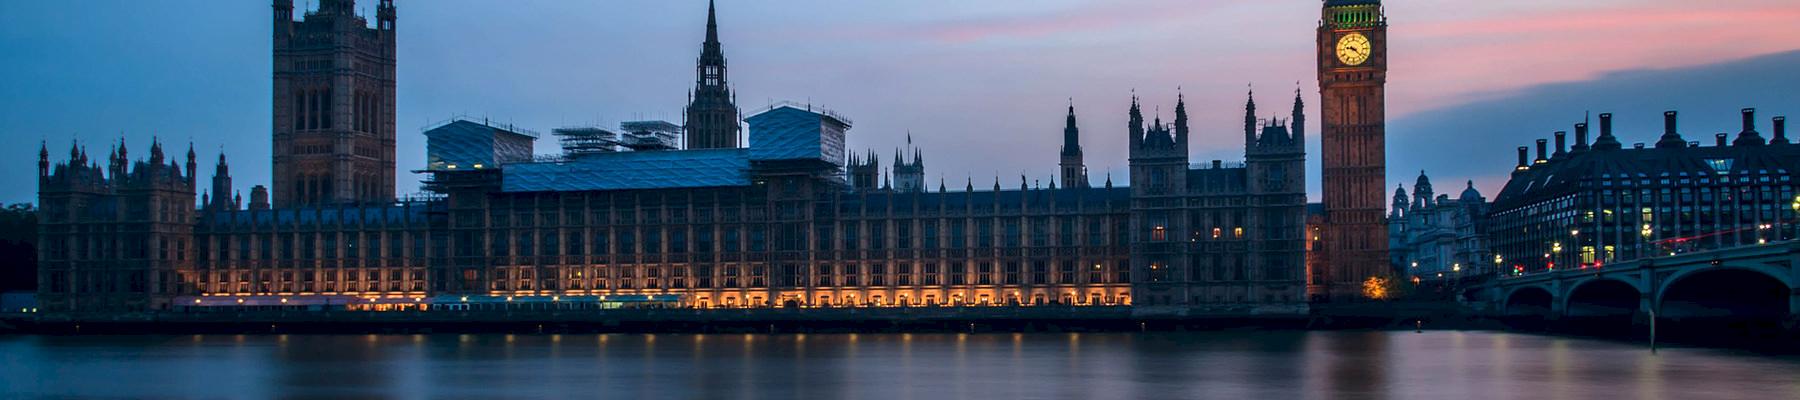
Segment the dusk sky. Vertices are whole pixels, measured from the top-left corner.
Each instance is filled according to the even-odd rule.
[[[1297,83],[1309,106],[1309,191],[1318,198],[1317,89],[1313,57],[1318,1],[1072,0],[960,1],[722,0],[718,19],[734,88],[747,115],[776,100],[807,102],[851,116],[850,148],[890,157],[909,133],[923,150],[931,187],[941,176],[957,189],[971,176],[978,186],[1054,177],[1065,107],[1073,98],[1093,179],[1124,181],[1126,108],[1134,88],[1148,112],[1171,117],[1178,86],[1186,94],[1196,136],[1192,161],[1242,159],[1240,121],[1247,85],[1254,85],[1262,117],[1286,116]],[[1587,112],[1615,112],[1623,142],[1654,142],[1663,110],[1680,110],[1687,139],[1710,143],[1713,132],[1738,132],[1737,109],[1756,106],[1766,136],[1769,116],[1800,115],[1800,3],[1792,0],[1528,0],[1488,1],[1389,0],[1388,188],[1429,170],[1440,193],[1456,193],[1467,178],[1491,196],[1506,180],[1516,147],[1567,129]],[[134,157],[145,156],[153,135],[177,155],[192,141],[202,160],[205,177],[221,149],[229,157],[238,191],[270,181],[271,10],[268,1],[81,1],[0,1],[0,143],[14,172],[0,174],[0,202],[36,202],[33,174],[40,142],[48,141],[55,161],[78,139],[96,159],[123,137]],[[399,170],[423,167],[423,128],[461,113],[545,131],[566,125],[660,118],[679,123],[704,33],[705,1],[399,1]],[[402,171],[400,193],[417,192],[417,177]],[[362,0],[357,6],[372,17],[375,0]],[[558,151],[548,136],[537,152]]]

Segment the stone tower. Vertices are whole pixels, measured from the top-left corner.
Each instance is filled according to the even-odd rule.
[[[174,297],[186,291],[184,275],[191,273],[193,256],[192,237],[196,210],[195,203],[196,161],[190,149],[184,170],[174,159],[165,159],[161,143],[153,141],[147,159],[131,160],[122,143],[107,158],[105,168],[78,146],[71,149],[68,161],[52,164],[46,147],[39,151],[39,193],[38,300],[46,311],[139,311],[168,310]]]
[[[1387,231],[1384,225],[1385,153],[1385,87],[1387,67],[1386,41],[1387,25],[1380,0],[1326,0],[1323,5],[1321,23],[1317,30],[1319,84],[1322,98],[1322,201],[1325,214],[1324,251],[1319,255],[1325,264],[1324,282],[1312,282],[1310,293],[1317,299],[1349,300],[1359,296],[1362,282],[1371,277],[1390,277],[1392,269],[1387,252]]]
[[[1063,144],[1060,151],[1060,160],[1059,165],[1061,173],[1061,181],[1066,188],[1084,188],[1089,186],[1086,168],[1084,164],[1082,148],[1079,139],[1079,130],[1077,126],[1075,111],[1071,101],[1066,118],[1063,134]]]
[[[718,36],[716,19],[713,3],[709,2],[707,30],[703,48],[696,67],[697,78],[694,89],[690,95],[690,102],[685,111],[685,149],[734,148],[742,147],[739,138],[741,116],[728,82],[727,61],[723,55]]]
[[[1245,234],[1243,239],[1251,243],[1244,261],[1249,267],[1250,279],[1268,282],[1293,282],[1292,291],[1282,290],[1300,299],[1303,292],[1300,284],[1305,278],[1305,253],[1287,250],[1305,247],[1306,185],[1304,107],[1300,91],[1296,90],[1295,99],[1289,114],[1290,120],[1282,121],[1280,117],[1270,117],[1258,127],[1254,123],[1246,129],[1245,162],[1245,184],[1252,209],[1245,213],[1245,226],[1257,228]],[[1252,115],[1253,102],[1247,102],[1247,115]]]
[[[912,147],[910,133],[907,138],[909,150],[912,154],[912,159],[909,163],[905,158],[905,154],[897,151],[892,169],[893,180],[892,185],[897,192],[922,192],[926,190],[924,180],[924,165],[922,159],[922,150]]]
[[[377,6],[377,23],[372,29],[364,17],[355,14],[354,0],[321,0],[316,11],[306,12],[302,21],[295,21],[293,0],[274,1],[273,68],[273,158],[275,206],[280,207],[393,201],[395,193],[395,81],[396,61],[395,8],[391,0],[380,0]]]
[[[1138,100],[1134,94],[1129,112],[1129,159],[1131,203],[1130,240],[1134,290],[1139,305],[1190,305],[1191,294],[1185,284],[1189,281],[1189,259],[1184,246],[1188,224],[1182,200],[1187,193],[1188,143],[1188,128],[1184,102],[1178,98],[1174,127],[1164,124],[1158,115],[1146,129]]]
[[[872,151],[868,151],[863,157],[853,153],[849,157],[848,165],[846,167],[847,180],[851,188],[856,191],[865,192],[879,190],[881,185],[879,156]]]

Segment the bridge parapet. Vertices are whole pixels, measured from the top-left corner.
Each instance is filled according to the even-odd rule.
[[[1636,314],[1661,307],[1665,296],[1672,287],[1686,278],[1710,271],[1741,270],[1757,272],[1745,276],[1752,280],[1761,280],[1756,276],[1765,276],[1788,288],[1787,315],[1800,318],[1800,241],[1778,242],[1690,252],[1660,257],[1640,259],[1600,265],[1516,275],[1506,275],[1490,282],[1484,291],[1490,303],[1488,309],[1501,315],[1540,314],[1552,318],[1564,316],[1569,310],[1571,300],[1584,285],[1599,281],[1622,281],[1638,294]],[[1609,289],[1610,305],[1617,309],[1625,300],[1616,297],[1629,294],[1621,286],[1613,285]],[[1547,300],[1541,294],[1545,292],[1550,295]]]

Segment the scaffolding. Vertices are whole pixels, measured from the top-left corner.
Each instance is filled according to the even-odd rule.
[[[551,132],[559,138],[559,143],[566,158],[576,158],[588,155],[617,152],[620,142],[618,134],[603,128],[587,126],[556,128]]]
[[[680,126],[666,121],[654,120],[646,121],[629,121],[620,123],[620,130],[624,132],[623,138],[617,143],[634,151],[672,150],[678,148],[677,139],[682,131]]]

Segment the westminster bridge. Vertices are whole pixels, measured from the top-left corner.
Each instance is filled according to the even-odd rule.
[[[1505,318],[1520,319],[1566,320],[1628,318],[1637,326],[1649,321],[1680,321],[1713,320],[1747,321],[1768,325],[1778,324],[1789,331],[1800,328],[1800,241],[1785,241],[1682,253],[1608,264],[1500,277],[1477,291],[1477,298],[1483,300],[1489,312]]]

